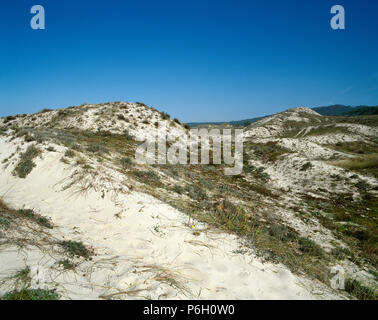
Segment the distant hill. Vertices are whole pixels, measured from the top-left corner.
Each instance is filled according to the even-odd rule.
[[[195,122],[185,123],[187,124],[191,127],[196,127],[202,125],[217,125],[228,124],[236,126],[246,126],[263,118],[265,117],[255,117],[257,118],[253,118],[247,119],[234,121],[224,122]]]
[[[336,105],[316,107],[311,109],[324,116],[346,116],[367,115],[371,115],[378,114],[378,106],[367,106],[363,105],[359,106],[349,106],[337,104]],[[222,122],[196,122],[186,123],[191,127],[196,127],[202,125],[214,125],[229,124],[235,126],[246,126],[263,118],[270,116],[271,115],[266,116],[240,120],[236,121]]]
[[[378,106],[373,107],[361,106],[362,107],[357,107],[346,113],[346,115],[350,116],[363,115],[378,115]]]
[[[378,114],[378,106],[367,106],[363,105],[357,106],[333,105],[330,106],[311,108],[315,111],[322,115],[329,116],[340,116],[344,115],[348,116],[357,115],[369,115]]]
[[[332,105],[330,106],[326,106],[311,108],[315,111],[322,115],[327,116],[339,116],[343,115],[348,112],[352,111],[355,108],[351,106],[339,105]]]

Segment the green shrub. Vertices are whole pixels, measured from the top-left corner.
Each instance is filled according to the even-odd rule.
[[[307,253],[314,256],[320,256],[318,257],[324,256],[325,253],[323,249],[313,241],[310,239],[302,237],[300,237],[298,241],[298,243],[300,247],[299,248],[302,252]]]
[[[183,188],[183,187],[179,185],[175,185],[172,190],[177,193],[179,194],[183,194],[185,192],[185,188]]]
[[[138,170],[134,171],[134,175],[140,178],[144,179],[148,181],[148,180],[152,180],[159,181],[160,179],[159,175],[155,173],[155,172],[151,170],[147,171],[136,171]]]
[[[21,154],[21,156],[20,160],[15,168],[15,173],[21,178],[25,178],[32,170],[36,165],[33,161],[33,159],[39,155],[41,151],[33,145],[30,145],[25,152]]]
[[[37,213],[30,209],[21,209],[17,211],[18,215],[19,215],[23,217],[34,221],[40,225],[41,225],[50,229],[54,228],[53,227],[53,226],[49,219]]]
[[[109,153],[109,149],[108,151],[107,147],[102,144],[98,143],[92,143],[87,147],[87,151],[88,151],[92,153],[99,153],[97,154]]]
[[[367,287],[361,284],[358,280],[354,279],[347,278],[345,281],[345,291],[357,297],[358,299],[363,300],[373,300],[377,299],[377,295],[376,291],[372,288]]]
[[[276,224],[272,224],[274,225],[271,225],[268,231],[269,235],[281,241],[282,242],[290,242],[294,241],[298,239],[298,234],[287,227],[283,225]]]
[[[303,164],[300,170],[301,171],[305,171],[314,166],[310,163],[312,162],[305,162],[307,163]]]
[[[61,265],[64,269],[65,270],[72,270],[76,267],[75,266],[70,260],[66,259],[62,260],[61,259],[58,263],[58,265]]]
[[[132,163],[132,159],[129,157],[124,157],[120,159],[120,163],[122,167],[123,168],[128,168]]]
[[[75,152],[73,150],[67,149],[64,155],[67,157],[71,158],[75,156]]]
[[[194,200],[199,201],[201,201],[207,199],[207,193],[203,189],[196,185],[192,185],[188,187],[189,197]]]
[[[85,247],[85,245],[81,242],[74,241],[68,240],[70,241],[60,241],[58,244],[67,251],[70,255],[75,256],[82,257],[86,259],[93,255],[93,251]]]
[[[233,203],[225,199],[215,210],[210,212],[210,217],[213,219],[208,222],[213,222],[214,224],[219,226],[229,232],[234,232],[240,236],[244,236],[250,234],[252,226],[249,215],[244,211],[242,207],[234,205]]]
[[[15,290],[7,293],[2,297],[1,296],[1,300],[56,300],[60,299],[58,294],[55,290],[33,289],[24,289],[19,291]]]
[[[4,123],[7,123],[16,119],[16,117],[14,116],[8,116],[4,119]]]
[[[170,115],[168,113],[164,112],[161,113],[161,118],[164,120],[166,120],[170,119]]]
[[[54,110],[46,108],[42,110],[38,113],[44,113],[49,112]]]

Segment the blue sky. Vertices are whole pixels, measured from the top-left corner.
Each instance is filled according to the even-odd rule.
[[[108,0],[104,1],[2,0],[0,4],[1,15],[0,24],[1,47],[0,54],[0,116],[12,114],[36,112],[44,108],[58,108],[84,103],[97,103],[111,101],[140,101],[167,112],[183,121],[225,121],[242,119],[269,114],[300,105],[312,107],[340,103],[350,105],[378,105],[378,0],[349,1],[337,0],[237,1],[184,1],[148,1]],[[344,5],[346,14],[346,29],[334,31],[330,26],[330,8],[336,4]],[[30,26],[30,8],[37,4],[44,5],[46,16],[46,30],[32,30]]]

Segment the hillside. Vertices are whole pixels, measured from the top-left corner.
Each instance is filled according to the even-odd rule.
[[[321,115],[326,116],[344,116],[367,115],[376,115],[378,111],[377,110],[378,106],[356,106],[356,107],[341,105],[330,105],[332,106],[315,107],[311,109]],[[224,125],[226,124],[234,126],[246,126],[250,124],[260,120],[266,117],[270,117],[270,115],[263,117],[258,117],[240,120],[235,121],[223,122],[194,122],[186,123],[191,127],[195,127],[213,125]]]
[[[134,156],[138,142],[151,137],[163,128],[173,135],[183,135],[187,129],[164,113],[140,104],[118,102],[96,105],[88,105],[0,119],[0,198],[0,296],[25,289],[32,295],[38,290],[61,299],[352,299],[372,299],[376,293],[377,273],[377,172],[378,118],[374,116],[364,117],[325,117],[305,107],[295,108],[260,120],[244,128],[244,168],[242,174],[235,176],[224,176],[224,165],[151,165],[135,163]],[[342,266],[346,273],[346,291],[330,288],[332,266]],[[39,269],[44,275],[43,287],[34,281]]]

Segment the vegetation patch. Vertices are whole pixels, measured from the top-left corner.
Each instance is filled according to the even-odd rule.
[[[25,178],[33,169],[36,166],[33,160],[36,157],[41,153],[40,149],[36,147],[34,145],[30,145],[25,152],[21,154],[21,157],[17,165],[14,170],[14,173],[18,175],[18,177],[23,178]]]
[[[314,166],[312,164],[311,162],[307,162],[305,163],[304,163],[300,169],[300,171],[306,171]]]
[[[3,296],[2,295],[1,300],[57,300],[59,299],[59,295],[55,290],[33,289],[24,289],[19,291],[15,290],[7,293]]]
[[[282,155],[287,153],[291,153],[292,152],[288,149],[281,146],[276,142],[270,142],[263,144],[249,143],[245,146],[247,151],[252,150],[253,152],[254,157],[255,157],[264,161],[270,162],[274,162],[275,161]]]
[[[375,176],[376,177],[378,177],[378,153],[373,153],[371,154],[366,154],[355,158],[335,161],[334,161],[330,163],[334,165],[342,168],[361,172],[362,173],[371,174]]]
[[[345,281],[345,291],[346,291],[361,300],[376,300],[378,297],[377,292],[377,288],[374,289],[363,285],[359,281],[355,279],[347,278]]]
[[[120,160],[120,164],[123,169],[125,169],[131,166],[132,162],[132,159],[129,157],[122,157]]]
[[[93,250],[89,249],[81,242],[73,241],[70,240],[66,241],[60,241],[58,244],[67,252],[71,255],[73,256],[82,257],[86,259],[90,258],[93,254]]]
[[[21,209],[16,211],[19,216],[29,219],[35,222],[40,225],[50,229],[54,228],[50,220],[47,218],[37,213],[36,213],[31,209]]]
[[[158,174],[151,170],[145,171],[136,170],[132,171],[133,176],[135,177],[141,182],[146,184],[151,183],[156,186],[161,186],[163,185],[161,181],[160,182],[160,177]]]
[[[75,264],[73,263],[69,260],[67,259],[63,259],[65,260],[60,260],[58,263],[58,265],[62,266],[64,269],[65,270],[73,270],[75,268]]]

